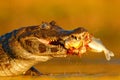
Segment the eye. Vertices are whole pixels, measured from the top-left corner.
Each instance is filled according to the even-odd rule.
[[[50,27],[47,23],[43,22],[41,26],[41,29],[50,29]]]

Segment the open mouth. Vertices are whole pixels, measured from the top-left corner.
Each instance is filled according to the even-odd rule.
[[[49,44],[52,45],[57,45],[55,46],[59,45],[64,47],[64,45],[58,40],[52,40],[54,41],[50,41]]]
[[[60,47],[66,50],[66,54],[71,55],[77,55],[81,52],[79,50],[81,49],[79,48],[81,44],[79,40],[79,42],[77,41],[71,43],[71,42],[64,41],[58,40],[54,40],[48,43],[51,45],[56,46],[60,48]],[[73,43],[74,43],[74,44],[73,45]],[[70,45],[69,46],[69,44],[70,44]],[[71,47],[71,45],[72,45],[72,46]]]
[[[89,44],[91,40],[89,36],[91,36],[87,33],[83,33],[81,38],[81,35],[77,36],[69,36],[68,38],[62,39],[52,40],[48,43],[51,45],[55,46],[59,48],[63,48],[62,49],[66,50],[66,54],[69,55],[69,54],[72,55],[80,55],[86,52],[86,50],[88,47],[88,42]]]

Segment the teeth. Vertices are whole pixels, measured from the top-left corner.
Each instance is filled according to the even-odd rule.
[[[51,40],[52,43],[54,40]]]
[[[49,40],[52,42],[56,41],[58,40]]]

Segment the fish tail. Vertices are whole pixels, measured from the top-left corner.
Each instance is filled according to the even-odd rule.
[[[104,51],[106,59],[109,61],[111,58],[112,56],[113,58],[114,54],[112,51],[106,50]]]

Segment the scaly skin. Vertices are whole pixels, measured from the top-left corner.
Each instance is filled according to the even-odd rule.
[[[0,37],[0,76],[13,76],[23,74],[27,74],[38,75],[40,74],[33,66],[39,62],[44,62],[51,59],[55,57],[65,57],[70,54],[75,55],[79,55],[86,52],[87,48],[95,44],[90,42],[92,42],[92,36],[88,33],[86,29],[80,27],[76,29],[72,30],[65,30],[60,27],[56,25],[54,21],[53,21],[49,23],[43,22],[41,25],[24,27],[17,30],[15,30]],[[90,45],[90,46],[88,45],[89,43]]]

